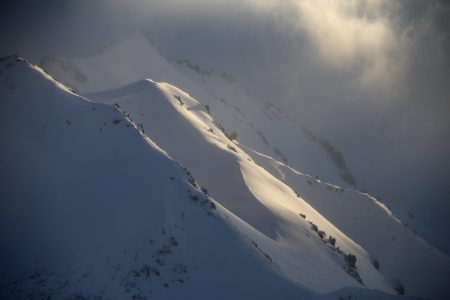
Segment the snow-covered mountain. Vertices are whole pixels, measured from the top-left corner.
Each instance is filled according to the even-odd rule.
[[[309,193],[303,184],[320,180],[300,180],[303,176],[297,176],[299,170],[307,174],[320,175],[320,179],[332,182],[345,188],[354,188],[358,181],[346,163],[346,157],[325,138],[316,134],[273,104],[269,103],[261,103],[251,91],[244,87],[230,74],[210,69],[203,69],[186,59],[180,60],[173,64],[169,63],[147,39],[137,32],[128,38],[103,50],[101,54],[90,58],[54,59],[47,58],[41,61],[41,65],[60,80],[90,98],[97,98],[101,101],[119,103],[127,111],[128,101],[137,105],[128,113],[146,127],[145,115],[150,113],[141,111],[151,109],[141,103],[147,96],[137,87],[146,85],[140,79],[150,77],[157,81],[166,81],[180,87],[204,105],[203,111],[211,115],[214,121],[199,126],[218,132],[211,123],[231,136],[236,137],[241,147],[230,146],[245,151],[246,155],[260,164],[272,175],[296,191],[306,202],[328,218],[340,229],[345,228],[352,239],[357,239],[370,253],[375,252],[381,262],[389,265],[390,277],[399,279],[419,295],[429,295],[420,291],[424,288],[420,272],[409,272],[410,260],[418,260],[422,263],[416,265],[417,269],[430,268],[430,273],[436,274],[437,282],[448,276],[446,264],[441,265],[440,260],[448,261],[447,257],[418,238],[413,235],[425,236],[429,241],[430,231],[421,227],[411,219],[400,221],[381,203],[370,196],[361,196],[361,193],[351,192],[349,202],[357,208],[353,210],[344,205],[331,206],[333,195],[327,197]],[[372,207],[378,208],[365,219],[366,230],[354,230],[362,225],[357,221],[363,219],[361,211]],[[199,167],[197,159],[190,157],[183,159],[165,148],[169,153],[186,165],[190,164]],[[413,251],[403,260],[397,259],[398,255],[411,247],[411,243],[417,245],[417,252]],[[282,165],[289,165],[293,173],[280,171],[281,167],[272,168],[273,162]],[[367,233],[375,227],[383,228],[377,238],[372,237]],[[397,232],[409,232],[404,236],[408,242],[397,243]],[[442,242],[446,237],[439,232],[445,229],[430,234]],[[437,291],[439,285],[445,290],[444,283],[424,289]],[[101,93],[91,93],[104,89],[116,89]],[[153,124],[150,134],[157,134]],[[158,133],[160,137],[171,140],[162,133]],[[205,180],[214,181],[208,173]],[[286,137],[290,137],[291,143],[285,144]],[[387,220],[390,225],[379,225]],[[87,80],[76,80],[80,76]],[[211,168],[202,172],[210,173]],[[117,88],[128,83],[127,87]],[[266,156],[274,159],[261,159]],[[322,205],[324,201],[328,201],[326,205]],[[391,243],[391,247],[384,246]]]
[[[273,267],[248,237],[240,235],[226,218],[238,220],[202,191],[189,172],[171,159],[142,132],[139,125],[133,122],[113,106],[94,103],[74,94],[36,67],[19,58],[9,57],[2,60],[0,69],[1,79],[2,111],[1,188],[2,192],[0,237],[2,245],[1,256],[0,294],[2,299],[46,298],[59,299],[145,299],[150,298],[169,299],[196,298],[203,299],[258,298],[272,299],[281,294],[287,299],[300,297],[323,298],[308,289],[287,281],[272,271]],[[344,275],[342,281],[353,282],[351,277]],[[328,255],[344,264],[342,257]],[[342,293],[350,295],[356,291],[349,290]],[[319,244],[324,252],[327,246]]]
[[[382,276],[365,257],[366,253],[337,230],[332,231],[343,250],[338,251],[325,242],[297,215],[289,216],[297,225],[295,237],[309,246],[304,248],[310,256],[302,256],[305,268],[310,257],[314,267],[295,273],[298,287],[276,275],[277,261],[264,251],[270,244],[281,243],[280,234],[290,233],[277,222],[288,222],[261,204],[259,208],[248,189],[234,185],[237,199],[254,201],[246,204],[255,208],[252,224],[238,216],[247,217],[244,207],[237,205],[235,214],[215,203],[203,187],[201,191],[189,171],[185,171],[144,135],[143,125],[134,123],[116,107],[94,103],[75,95],[41,71],[20,58],[10,57],[2,61],[2,143],[2,230],[1,293],[6,298],[42,297],[73,298],[103,297],[110,298],[159,296],[172,297],[187,295],[206,297],[218,289],[224,298],[237,297],[274,297],[277,290],[287,296],[307,295],[312,291],[332,291],[344,287],[361,285],[353,278],[360,272],[366,285],[390,291],[389,287],[382,283]],[[177,107],[160,95],[150,103],[164,110],[164,104]],[[345,253],[351,248],[357,256],[357,266],[351,266]],[[215,146],[219,152],[234,158],[234,151]],[[138,92],[145,83],[155,93],[154,83],[146,82],[136,84]],[[274,255],[284,269],[278,247],[273,246]],[[322,217],[320,227],[334,230]],[[217,142],[226,138],[217,128]],[[231,294],[226,295],[226,286],[235,286]],[[245,238],[239,237],[230,225],[234,225]],[[183,150],[183,141],[178,141],[179,148]],[[259,228],[252,226],[259,219]],[[230,220],[227,226],[222,218]],[[289,247],[289,238],[284,241]]]
[[[90,99],[100,102],[117,103],[121,109],[146,130],[148,136],[175,158],[190,169],[198,180],[207,187],[210,194],[221,204],[256,229],[272,239],[276,236],[282,237],[277,242],[292,250],[291,259],[282,261],[278,257],[285,254],[266,252],[286,270],[292,270],[295,265],[292,278],[297,281],[305,275],[297,270],[305,269],[303,259],[307,254],[296,249],[305,243],[296,236],[290,237],[290,228],[297,228],[298,216],[305,216],[305,220],[314,224],[329,237],[337,238],[336,245],[346,253],[352,252],[353,246],[348,247],[340,244],[341,234],[311,208],[308,203],[317,208],[339,228],[343,228],[361,245],[373,255],[370,260],[377,261],[391,278],[400,279],[412,295],[428,295],[446,293],[445,281],[449,274],[450,262],[447,257],[429,245],[391,215],[388,209],[372,197],[353,191],[330,185],[322,184],[310,176],[306,176],[270,158],[256,154],[258,165],[253,164],[252,157],[246,153],[256,153],[250,149],[243,150],[237,142],[231,143],[230,138],[231,134],[209,115],[209,109],[184,92],[166,83],[139,81],[139,82],[105,92],[89,94]],[[211,144],[225,151],[228,155],[236,157],[239,163],[224,163],[225,159],[216,157],[216,149]],[[241,173],[252,194],[236,194],[238,186],[242,186]],[[280,249],[281,245],[267,245],[259,239],[258,244],[263,245],[262,249]],[[433,276],[433,280],[423,282],[422,271]],[[266,170],[279,175],[279,181],[274,179]],[[279,213],[261,208],[260,203]],[[179,113],[188,121],[179,120]],[[291,225],[279,225],[290,221]],[[284,207],[287,211],[280,210],[280,206]],[[228,167],[238,168],[238,170],[228,169]],[[265,170],[261,169],[259,165],[264,166]],[[247,202],[242,199],[253,199]]]
[[[141,34],[134,34],[131,38],[109,48],[98,56],[81,59],[44,58],[40,65],[62,84],[52,78],[41,69],[17,57],[3,58],[0,67],[2,104],[0,136],[3,145],[0,153],[2,204],[0,238],[3,246],[1,258],[0,292],[5,298],[46,297],[77,299],[101,298],[112,299],[135,298],[179,299],[184,298],[254,299],[295,298],[318,299],[391,299],[396,294],[444,299],[449,292],[446,282],[450,274],[450,259],[403,224],[385,206],[372,196],[352,189],[357,181],[345,162],[345,158],[328,140],[301,126],[275,105],[259,101],[230,74],[201,69],[188,60],[181,60],[172,66]],[[301,137],[287,148],[277,139],[284,131]],[[324,170],[319,177],[306,175],[298,171]],[[321,177],[331,178],[344,188],[322,182]],[[186,76],[190,71],[200,76],[201,80]]]
[[[159,82],[168,82],[182,89],[209,107],[214,119],[231,132],[236,132],[239,142],[260,153],[270,156],[304,173],[320,177],[324,181],[344,187],[353,188],[374,195],[392,210],[409,227],[435,246],[448,254],[450,250],[450,240],[446,232],[448,212],[443,204],[447,198],[447,193],[440,185],[441,178],[429,173],[422,172],[407,160],[405,154],[408,150],[391,139],[386,133],[387,125],[371,124],[372,128],[360,128],[356,122],[352,140],[340,140],[328,135],[326,130],[316,129],[316,124],[301,119],[293,112],[287,111],[266,99],[242,85],[236,77],[226,72],[202,67],[182,56],[174,62],[169,62],[140,32],[135,32],[120,41],[104,49],[98,55],[87,58],[42,58],[40,65],[59,80],[82,94],[114,88],[137,81],[143,78],[150,78]],[[360,114],[355,106],[349,113],[356,116]],[[427,198],[427,205],[423,205],[423,198]]]

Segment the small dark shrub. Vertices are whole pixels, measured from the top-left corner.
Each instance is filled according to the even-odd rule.
[[[227,134],[229,133],[225,133],[226,137],[230,140],[232,141],[237,139],[237,133],[235,132],[230,132],[232,133]]]
[[[237,153],[237,152],[236,148],[233,147],[229,145],[227,145],[227,148],[231,150],[232,151]]]
[[[397,279],[394,279],[390,282],[392,282],[392,285],[394,289],[397,293],[399,295],[404,295],[405,293],[405,291],[404,287],[401,282]]]
[[[380,270],[380,264],[378,260],[374,257],[371,257],[371,261],[374,267],[378,270]]]
[[[178,241],[176,237],[172,236],[170,239],[170,245],[173,246],[179,246],[179,245]]]
[[[187,272],[187,266],[183,264],[178,264],[173,268],[173,272],[177,274],[186,274]]]
[[[177,95],[173,95],[175,99],[177,99],[179,102],[180,106],[183,106],[184,104],[184,103],[181,98],[181,97]]]
[[[351,254],[347,254],[345,257],[345,260],[347,264],[350,269],[356,269],[356,260],[357,260],[355,255]]]
[[[326,235],[326,233],[324,231],[320,230],[317,231],[317,232],[319,236],[319,237],[323,239]]]
[[[335,246],[336,242],[336,239],[334,237],[330,236],[329,235],[328,242],[333,246]]]
[[[115,119],[113,119],[112,123],[115,125],[120,124],[122,120],[117,118]]]
[[[194,178],[191,173],[191,172],[186,169],[185,169],[189,183],[194,187],[197,187],[197,185]]]
[[[162,258],[157,258],[155,262],[159,265],[161,266],[165,266],[165,260],[161,259]]]
[[[211,200],[210,202],[210,208],[212,209],[216,209],[216,207],[215,202],[214,204]]]
[[[211,108],[207,105],[204,106],[206,113],[209,113],[207,114],[211,115],[210,109]]]

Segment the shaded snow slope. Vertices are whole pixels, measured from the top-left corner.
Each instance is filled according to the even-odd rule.
[[[238,140],[252,149],[269,156],[307,174],[317,175],[324,180],[345,187],[355,187],[381,197],[404,222],[433,244],[448,252],[450,248],[450,241],[445,229],[448,224],[448,207],[444,205],[448,193],[440,186],[439,180],[433,180],[414,169],[404,158],[408,150],[386,137],[385,127],[373,123],[373,128],[362,129],[356,126],[354,135],[355,140],[339,140],[312,124],[298,118],[295,112],[286,112],[268,100],[256,95],[241,84],[236,77],[223,71],[203,68],[180,54],[180,60],[170,64],[147,39],[139,33],[135,32],[124,40],[103,50],[99,55],[88,58],[44,58],[40,64],[59,80],[83,94],[118,87],[145,78],[169,82],[188,92],[195,98],[208,105],[213,118],[230,132],[237,133]],[[383,158],[369,157],[361,154],[370,153],[369,149],[382,149]],[[423,198],[427,198],[427,205],[423,205]],[[356,122],[358,111],[354,112]],[[335,120],[337,125],[343,120]]]
[[[7,299],[213,299],[275,299],[281,295],[283,299],[314,298],[328,298],[313,293],[276,275],[247,239],[243,238],[223,220],[221,215],[233,217],[199,190],[189,173],[168,157],[150,140],[141,134],[136,126],[114,107],[90,102],[72,93],[38,69],[21,59],[10,57],[0,61],[0,90],[1,100],[0,137],[2,144],[0,151],[0,244],[0,299]],[[353,291],[340,291],[341,296]]]
[[[312,290],[323,293],[337,290],[343,287],[365,287],[390,292],[394,291],[383,276],[373,265],[369,254],[362,248],[329,222],[310,206],[289,187],[256,164],[232,139],[231,134],[221,127],[208,113],[208,109],[186,93],[170,84],[157,82],[150,80],[143,80],[123,87],[103,92],[88,94],[89,99],[116,105],[128,116],[139,125],[143,133],[153,140],[171,156],[189,169],[205,191],[221,205],[232,213],[230,220],[242,233],[253,241],[253,245],[259,250],[280,274],[295,282]],[[347,258],[355,255],[357,265],[351,268]],[[298,213],[306,213],[309,219],[302,218]],[[329,236],[335,238],[336,242],[332,243],[328,240]]]

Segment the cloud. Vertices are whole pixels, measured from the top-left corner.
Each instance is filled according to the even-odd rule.
[[[389,67],[393,65],[392,60],[398,56],[395,40],[388,21],[377,12],[381,9],[381,1],[368,1],[362,6],[360,2],[352,1],[317,1],[308,0],[298,2],[302,20],[301,25],[308,33],[323,59],[332,66],[342,68],[362,65],[362,81],[383,80],[392,81],[392,77],[386,75],[392,72]]]
[[[450,107],[449,19],[449,6],[442,2],[415,0],[246,0],[242,1],[234,0],[92,0],[66,1],[44,0],[34,3],[22,0],[2,2],[0,23],[2,40],[0,47],[2,54],[19,51],[22,55],[39,60],[40,56],[88,56],[136,28],[144,31],[167,58],[172,60],[188,58],[206,68],[214,68],[237,74],[241,81],[255,91],[263,101],[275,101],[287,110],[296,112],[302,120],[327,131],[327,135],[350,136],[353,124],[342,122],[337,126],[335,120],[346,119],[356,110],[360,116],[360,126],[369,128],[376,118],[387,118],[391,127],[387,131],[397,139],[411,142],[418,133],[437,151],[448,148],[442,146],[443,136],[450,131],[447,121]],[[43,13],[34,14],[37,9]]]
[[[188,59],[206,69],[212,68],[236,75],[241,83],[251,89],[261,102],[271,101],[290,113],[302,124],[330,140],[333,145],[355,149],[354,160],[370,169],[367,157],[377,162],[378,176],[386,187],[398,180],[393,174],[381,172],[382,162],[388,161],[389,154],[383,141],[390,140],[404,152],[400,158],[409,164],[420,179],[418,183],[435,181],[448,188],[450,180],[450,144],[448,140],[450,133],[450,5],[444,1],[400,0],[135,0],[10,0],[0,2],[0,56],[16,52],[36,62],[43,56],[69,57],[93,55],[108,44],[121,39],[135,29],[142,30],[168,60]],[[379,140],[369,138],[375,129],[380,129]],[[411,194],[426,191],[417,185]]]
[[[402,37],[403,29],[399,33],[395,27],[394,22],[401,12],[402,6],[398,2],[383,0],[336,0],[332,1],[320,0],[307,0],[295,1],[284,1],[284,9],[280,9],[279,1],[253,1],[254,6],[267,11],[284,11],[284,15],[292,15],[288,18],[280,18],[291,22],[291,30],[303,31],[314,48],[317,59],[322,63],[337,70],[353,73],[359,84],[366,86],[383,87],[387,90],[395,86],[406,70],[408,63],[407,45]]]

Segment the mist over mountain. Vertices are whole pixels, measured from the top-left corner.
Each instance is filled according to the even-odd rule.
[[[449,293],[444,280],[449,277],[450,172],[450,7],[445,1],[369,0],[352,1],[162,0],[27,1],[23,0],[0,3],[0,35],[2,124],[0,130],[3,147],[1,177],[5,179],[2,190],[3,226],[14,231],[0,231],[2,240],[10,246],[2,254],[1,294],[8,298],[43,295],[64,299],[77,296],[113,298],[138,297],[177,299],[184,294],[203,298],[232,287],[241,293],[223,293],[223,299],[257,297],[271,299],[285,290],[285,298],[333,299],[350,296],[360,299],[390,299],[395,294],[444,300]],[[136,232],[136,241],[120,236],[97,243],[103,250],[95,254],[82,245],[94,239],[87,228],[97,226],[92,214],[102,223],[102,211],[98,207],[108,196],[114,205],[113,215],[120,214],[124,194],[132,193],[137,200],[133,204],[147,212],[151,222],[138,214],[140,224],[123,225],[123,233]],[[49,252],[73,258],[73,251],[62,250],[63,237],[75,235],[85,238],[75,239],[71,249],[82,249],[81,267],[71,263],[64,268],[59,258],[49,259]],[[40,200],[54,215],[38,210],[33,223],[40,229],[34,239],[32,227],[23,223]],[[77,230],[77,221],[70,221],[58,231],[49,228],[73,214],[81,215],[90,225]],[[117,227],[108,213],[98,235],[113,235]],[[239,257],[221,273],[220,255],[230,252]],[[239,280],[231,280],[234,268],[253,278],[246,289]],[[138,242],[143,235],[156,243],[151,256]],[[107,188],[107,182],[116,186],[127,182],[121,193],[97,193]],[[138,253],[135,259],[108,249],[117,244],[128,253]],[[191,242],[211,238],[197,254]],[[97,263],[107,257],[122,267],[114,271],[108,263]],[[77,197],[87,197],[94,207],[78,205]],[[135,177],[119,179],[105,171],[105,167],[115,174],[128,173]],[[129,207],[123,211],[124,221],[138,213]],[[64,168],[45,170],[52,158]],[[206,257],[219,249],[208,270]],[[61,113],[58,100],[63,106],[83,103]],[[83,169],[92,169],[97,176],[83,177]],[[46,285],[39,287],[39,280],[29,279],[37,272]],[[26,249],[38,249],[34,263]],[[199,204],[197,208],[188,206],[176,198]],[[96,116],[86,116],[92,102]],[[206,214],[193,223],[188,216]],[[15,261],[6,259],[15,252],[21,253]],[[20,192],[20,185],[29,186],[30,193]],[[94,283],[89,282],[81,273],[89,273]],[[220,224],[210,225],[211,214]],[[40,227],[42,217],[52,219]],[[179,185],[174,191],[170,186],[173,180]],[[153,281],[130,280],[133,276]],[[135,130],[133,134],[116,128]],[[208,289],[199,283],[206,279]],[[170,232],[160,235],[161,227]]]

